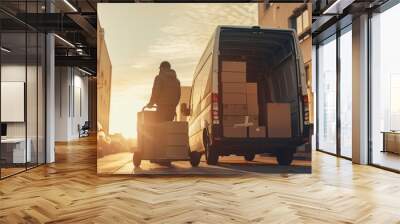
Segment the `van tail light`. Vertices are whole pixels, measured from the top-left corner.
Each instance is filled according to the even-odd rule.
[[[218,94],[214,93],[212,95],[212,118],[213,124],[220,124],[219,115],[219,99]]]
[[[309,125],[310,124],[310,120],[309,115],[310,117],[309,110],[309,102],[308,95],[303,95],[302,101],[303,100],[304,116],[304,123],[305,125]]]

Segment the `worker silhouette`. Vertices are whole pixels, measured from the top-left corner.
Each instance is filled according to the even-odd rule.
[[[167,61],[163,61],[160,65],[159,69],[159,74],[155,78],[152,90],[152,93],[150,101],[147,105],[147,107],[151,107],[155,104],[157,105],[158,119],[159,122],[166,121],[173,121],[176,113],[176,108],[180,100],[181,92],[180,82],[177,78],[176,73],[171,67],[170,63]]]

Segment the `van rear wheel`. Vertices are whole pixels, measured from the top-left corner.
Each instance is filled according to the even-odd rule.
[[[293,156],[294,152],[293,150],[283,149],[281,149],[277,152],[276,157],[277,161],[279,165],[287,166],[291,164],[293,160]]]
[[[215,150],[206,149],[206,160],[208,165],[217,165],[219,157],[219,156],[215,151]]]
[[[246,161],[253,161],[255,157],[255,154],[253,153],[247,153],[249,154],[245,154],[244,157]]]
[[[206,161],[208,165],[217,165],[219,157],[218,152],[210,147],[210,142],[209,144],[208,138],[204,138],[205,153],[206,157]]]

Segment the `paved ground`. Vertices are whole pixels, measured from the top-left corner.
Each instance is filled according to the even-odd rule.
[[[247,172],[260,173],[311,173],[311,161],[294,160],[291,166],[278,166],[274,157],[262,156],[256,156],[255,160],[251,162],[246,162],[242,156],[229,156],[221,157],[218,166],[213,166],[207,165],[203,156],[199,167],[191,167],[189,161],[177,161],[173,162],[171,167],[162,166],[148,161],[142,161],[140,168],[135,168],[132,161],[132,153],[117,153],[98,159],[98,164],[97,166],[99,174],[121,174],[144,175],[150,174],[165,175],[181,175],[179,174],[188,175],[192,174],[201,175],[239,175]]]

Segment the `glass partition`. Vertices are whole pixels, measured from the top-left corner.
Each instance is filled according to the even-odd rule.
[[[1,49],[0,64],[1,69],[0,78],[1,83],[0,88],[1,97],[0,100],[1,141],[0,148],[0,178],[4,178],[36,166],[45,163],[45,63],[46,56],[45,49],[46,40],[45,34],[26,24],[10,16],[0,12],[0,45]],[[44,1],[8,1],[7,3],[2,1],[0,6],[19,6],[15,9],[19,13],[35,13],[43,11]]]
[[[1,123],[2,129],[1,150],[2,168],[1,173],[3,177],[9,176],[22,171],[26,170],[26,162],[31,162],[31,151],[27,149],[27,132],[25,103],[26,95],[26,81],[27,69],[26,65],[27,55],[26,40],[26,32],[11,32],[7,33],[3,32],[1,35],[1,45],[2,49],[1,64]]]
[[[371,123],[370,127],[371,149],[371,159],[373,164],[396,170],[400,170],[400,102],[399,98],[400,94],[400,64],[398,58],[400,47],[398,39],[400,31],[398,24],[400,20],[400,4],[399,4],[379,14],[374,15],[371,20],[371,27],[372,31],[371,44],[371,86],[370,117]]]
[[[336,153],[336,127],[336,76],[337,78],[336,69],[336,34],[319,45],[317,55],[318,53],[318,80],[317,87],[318,95],[317,99],[318,115],[317,123],[318,127],[317,142],[318,142],[317,149],[331,153]]]

